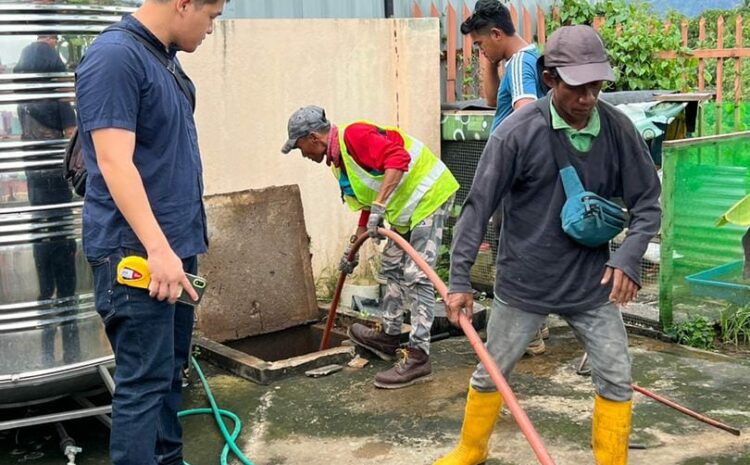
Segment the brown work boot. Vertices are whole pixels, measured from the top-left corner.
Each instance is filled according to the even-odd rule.
[[[431,380],[431,364],[428,356],[423,350],[416,348],[410,347],[407,349],[402,349],[399,354],[400,358],[393,368],[377,374],[375,378],[374,385],[379,388],[388,389],[396,389]]]
[[[545,322],[541,328],[541,336],[543,340],[546,340],[550,338],[550,330],[548,325],[545,320]]]
[[[537,332],[537,333],[534,339],[530,342],[525,351],[525,355],[532,356],[541,355],[546,352],[546,348],[542,334],[541,330]]]
[[[348,330],[347,335],[354,343],[374,353],[384,360],[391,361],[395,359],[396,352],[400,344],[400,335],[387,335],[379,325],[375,330],[359,323],[354,323]]]

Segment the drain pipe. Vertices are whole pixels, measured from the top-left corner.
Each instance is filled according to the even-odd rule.
[[[460,312],[459,319],[459,324],[482,363],[487,370],[511,413],[530,445],[537,458],[542,465],[555,465],[555,463],[545,448],[542,441],[528,417],[518,402],[513,392],[484,345],[470,321],[464,314]],[[426,275],[431,281],[442,298],[447,301],[448,289],[432,268],[426,263],[404,238],[392,231],[382,228],[378,228],[378,233],[393,241],[405,252]],[[327,348],[329,335],[334,321],[338,302],[346,275],[343,271],[340,276],[328,316],[326,327],[321,341],[321,351]],[[367,233],[363,233],[352,246],[347,260],[352,261],[359,248],[369,237]]]
[[[65,429],[62,424],[58,422],[59,423],[55,423],[55,427],[60,438],[60,448],[64,455],[68,461],[67,465],[76,465],[75,462],[76,455],[82,451],[81,447],[77,447],[75,441],[70,437]]]
[[[384,16],[386,19],[395,17],[394,16],[394,1],[392,0],[384,0]]]

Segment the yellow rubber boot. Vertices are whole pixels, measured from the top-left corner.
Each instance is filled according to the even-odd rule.
[[[610,401],[596,394],[592,426],[592,444],[596,465],[626,465],[628,461],[629,436],[631,428],[632,406],[632,400],[624,402]]]
[[[502,396],[497,392],[479,392],[470,386],[465,411],[465,415],[458,446],[447,455],[437,460],[433,465],[479,465],[486,461],[488,454],[488,444],[502,405]]]

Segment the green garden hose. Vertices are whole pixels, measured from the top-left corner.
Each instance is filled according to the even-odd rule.
[[[195,357],[191,357],[191,361],[194,368],[200,379],[201,383],[210,403],[211,407],[185,410],[179,412],[178,417],[202,414],[212,414],[218,426],[225,441],[221,456],[221,465],[228,465],[228,456],[230,449],[244,465],[255,465],[240,451],[235,442],[240,433],[242,428],[242,424],[238,416],[231,411],[220,409],[217,404],[205,377]],[[222,418],[222,416],[227,417],[233,421],[234,429],[230,435]],[[186,461],[184,465],[189,465]]]

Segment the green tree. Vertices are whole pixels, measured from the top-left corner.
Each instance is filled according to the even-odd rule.
[[[701,16],[689,19],[688,34],[688,43],[692,49],[713,49],[717,47],[718,30],[717,21],[720,17],[724,17],[723,47],[728,48],[735,48],[735,22],[738,15],[743,17],[743,28],[742,35],[745,48],[750,46],[747,39],[750,35],[750,7],[744,6],[730,10],[705,10]],[[725,100],[734,100],[734,89],[735,71],[734,60],[725,60],[723,79],[723,87],[725,94]],[[712,59],[705,60],[704,77],[706,89],[713,89],[717,87],[717,59]],[[742,99],[750,100],[750,67],[744,59],[741,76]],[[700,19],[705,19],[705,37],[704,41],[699,41]],[[670,13],[669,18],[676,24],[687,18],[675,13]],[[696,88],[698,72],[692,73],[696,78],[689,83]]]
[[[664,24],[651,9],[649,5],[638,1],[630,2],[623,0],[606,0],[592,5],[585,0],[556,0],[555,5],[560,10],[560,18],[557,22],[550,14],[547,19],[547,33],[549,34],[562,25],[583,24],[593,25],[594,18],[599,17],[605,18],[599,32],[607,48],[618,81],[609,90],[639,90],[656,89],[687,90],[689,86],[688,77],[684,70],[696,62],[691,58],[682,58],[671,60],[662,60],[654,58],[656,53],[662,51],[683,51],[679,28],[674,26],[669,31],[664,31]]]

